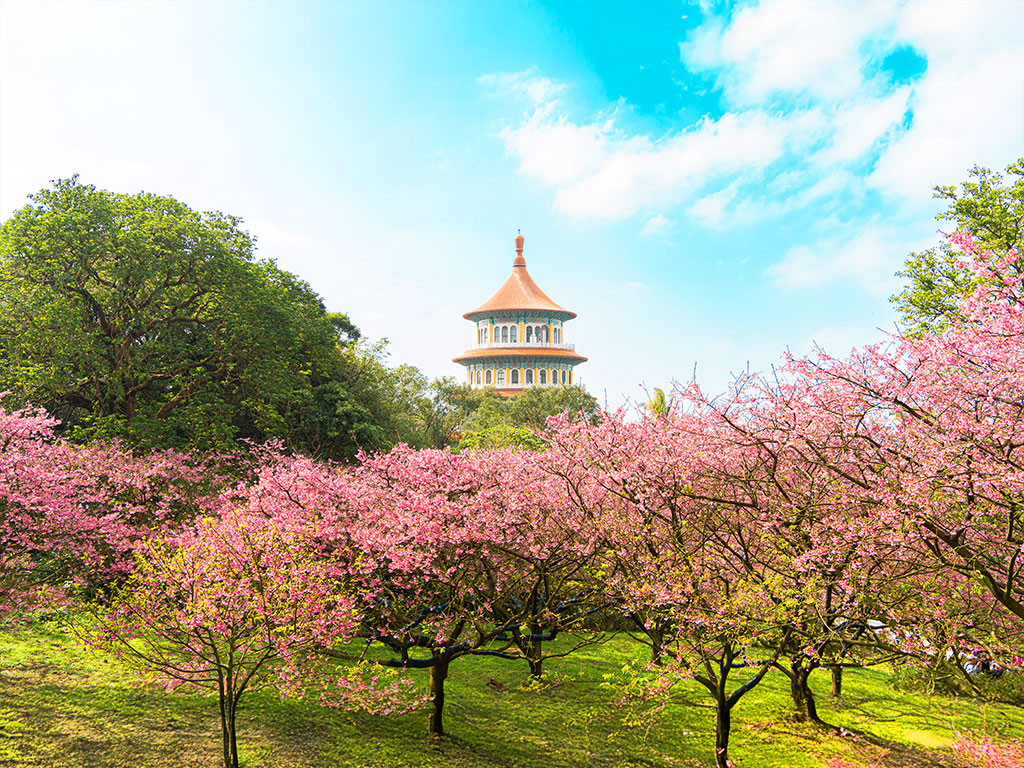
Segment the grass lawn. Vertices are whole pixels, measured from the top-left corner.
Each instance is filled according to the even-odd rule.
[[[411,767],[464,768],[591,766],[659,768],[712,765],[713,713],[697,685],[684,689],[654,725],[611,702],[618,695],[601,683],[646,650],[623,638],[546,664],[547,671],[563,682],[539,691],[521,688],[528,666],[492,658],[464,658],[453,663],[446,687],[448,738],[440,744],[428,741],[425,711],[388,719],[323,708],[310,700],[282,700],[269,691],[246,695],[240,714],[239,739],[247,768]],[[72,637],[51,624],[0,636],[0,766],[74,768],[216,768],[221,757],[216,698],[167,693],[157,686],[140,685],[117,661],[79,647]],[[734,709],[731,756],[740,768],[822,766],[835,756],[857,766],[879,760],[883,766],[950,766],[949,744],[959,729],[1024,738],[1024,708],[902,694],[889,689],[885,670],[869,670],[846,674],[843,701],[834,703],[828,696],[828,674],[811,676],[824,719],[862,733],[856,737],[839,737],[791,720],[786,679],[773,673]],[[425,688],[427,674],[418,672]]]

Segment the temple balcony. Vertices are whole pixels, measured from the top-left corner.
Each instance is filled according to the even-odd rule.
[[[575,351],[575,344],[544,342],[516,342],[502,342],[466,345],[465,352],[490,349],[553,349]]]

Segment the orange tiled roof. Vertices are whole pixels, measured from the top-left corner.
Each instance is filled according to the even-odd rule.
[[[567,319],[576,318],[576,314],[556,304],[541,290],[527,271],[523,250],[524,238],[520,235],[516,237],[516,254],[512,272],[500,289],[486,302],[476,309],[463,315],[467,320],[475,320],[480,316],[503,310],[534,310],[563,313]]]
[[[575,361],[574,365],[587,361],[587,358],[567,349],[528,347],[496,347],[490,346],[470,350],[457,358],[453,358],[453,362],[465,364],[469,361],[483,358],[502,357],[533,358],[560,358],[570,361]]]

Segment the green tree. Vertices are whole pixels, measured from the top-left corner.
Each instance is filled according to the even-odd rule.
[[[75,176],[43,189],[0,227],[0,391],[10,390],[15,402],[43,405],[62,420],[74,438],[121,437],[140,447],[225,447],[238,437],[288,436],[295,415],[328,397],[320,387],[338,379],[338,348],[359,333],[344,315],[328,315],[319,297],[302,281],[253,255],[254,241],[237,218],[217,212],[199,213],[172,198],[149,194],[119,195],[82,183]]]
[[[545,427],[550,416],[566,413],[573,419],[581,418],[595,424],[600,410],[596,399],[579,386],[571,386],[527,388],[509,399],[508,404],[510,424],[539,430]]]
[[[652,416],[657,417],[662,417],[666,416],[671,412],[673,401],[673,397],[666,397],[664,390],[654,387],[653,394],[646,403],[646,407]]]
[[[539,434],[546,426],[549,417],[567,412],[572,419],[581,418],[595,424],[600,409],[594,397],[578,386],[528,388],[505,400],[492,390],[483,390],[480,405],[462,422],[458,450],[481,448],[521,447],[533,450],[543,448],[545,441]]]
[[[969,179],[959,186],[935,186],[935,198],[949,201],[948,207],[937,219],[953,223],[953,230],[970,233],[978,242],[981,249],[1004,255],[1013,250],[1021,258],[1024,239],[1024,157],[1007,167],[1005,175],[976,165],[969,173]],[[958,318],[957,301],[975,286],[971,273],[958,265],[959,255],[947,242],[933,248],[910,255],[903,269],[897,274],[906,280],[904,288],[892,298],[901,314],[903,324],[908,332],[918,334],[943,327]],[[1018,272],[1024,267],[1024,262],[1018,261]]]
[[[395,372],[398,384],[396,394],[401,413],[399,441],[420,448],[442,448],[452,445],[456,440],[467,418],[476,411],[487,397],[498,398],[492,391],[488,394],[458,383],[453,377],[441,377],[431,381],[413,366],[399,366]]]

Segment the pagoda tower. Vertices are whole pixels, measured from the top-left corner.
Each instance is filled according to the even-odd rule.
[[[453,360],[467,368],[467,383],[475,390],[493,386],[501,395],[509,396],[531,387],[563,386],[573,383],[573,368],[588,359],[576,354],[574,345],[565,342],[564,323],[576,317],[575,313],[565,309],[554,302],[540,289],[528,272],[523,254],[524,238],[520,233],[515,239],[516,254],[511,274],[498,291],[481,306],[463,316],[474,323],[476,330],[476,343],[466,347],[465,353]]]

